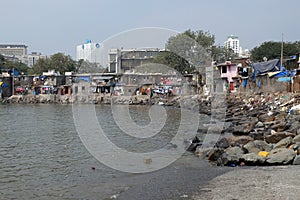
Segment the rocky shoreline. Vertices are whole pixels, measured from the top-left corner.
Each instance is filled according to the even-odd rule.
[[[83,103],[106,104],[143,105],[151,105],[156,104],[166,106],[182,107],[207,115],[212,115],[212,109],[219,110],[225,107],[226,112],[221,120],[230,125],[222,130],[223,135],[213,147],[208,148],[204,148],[200,146],[196,149],[195,154],[208,160],[217,165],[226,166],[263,165],[275,165],[300,164],[300,95],[293,93],[277,93],[261,94],[235,93],[226,95],[226,105],[218,105],[218,101],[212,102],[214,97],[209,97],[202,95],[197,95],[166,97],[164,98],[157,96],[151,98],[147,95],[129,96],[91,95],[87,96],[49,95],[39,95],[35,96],[31,95],[15,95],[9,98],[2,100],[2,103],[36,104],[39,103],[46,104],[51,103],[64,104]],[[199,133],[205,133],[207,129],[199,127]]]
[[[197,156],[204,157],[217,165],[224,166],[265,165],[287,165],[289,164],[300,165],[300,106],[298,106],[300,102],[300,95],[291,93],[257,94],[230,94],[227,99],[227,109],[225,121],[231,123],[229,127],[223,131],[231,134],[227,137],[223,137],[215,144],[213,148],[205,149],[199,146],[195,152]]]

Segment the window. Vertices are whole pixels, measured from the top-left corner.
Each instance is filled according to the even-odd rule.
[[[85,86],[82,86],[82,91],[85,91]]]
[[[222,73],[227,73],[227,66],[222,66]]]

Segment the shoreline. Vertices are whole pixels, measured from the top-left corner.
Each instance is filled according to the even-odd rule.
[[[219,200],[228,200],[237,199],[241,200],[256,199],[270,199],[274,200],[291,199],[298,199],[300,195],[300,187],[298,183],[300,176],[298,172],[300,168],[297,166],[293,166],[274,166],[264,167],[242,168],[235,168],[234,170],[219,176],[209,181],[207,185],[203,187],[199,187],[199,191],[191,198],[194,200],[206,200],[210,199]]]
[[[128,105],[155,105],[168,106],[186,109],[213,117],[207,126],[199,123],[198,132],[205,137],[208,130],[215,129],[216,134],[224,133],[215,144],[209,144],[209,148],[200,146],[195,150],[195,155],[203,158],[214,164],[222,166],[242,166],[247,165],[251,166],[270,165],[290,165],[288,164],[300,165],[300,94],[294,93],[258,93],[254,94],[244,93],[236,93],[226,94],[220,97],[226,98],[226,100],[219,98],[218,94],[212,97],[201,95],[189,95],[165,97],[155,95],[151,98],[147,95],[123,96],[111,96],[110,94],[74,96],[64,95],[15,95],[1,102],[5,104],[105,104]],[[215,124],[215,119],[223,123],[227,123],[226,127],[222,127],[219,131]]]

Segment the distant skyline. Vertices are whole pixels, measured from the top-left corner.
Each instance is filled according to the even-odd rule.
[[[2,26],[0,30],[0,44],[24,44],[28,46],[28,53],[39,52],[48,55],[60,52],[70,55],[75,59],[76,46],[82,44],[88,39],[100,43],[121,32],[144,27],[156,27],[182,32],[188,29],[207,31],[215,35],[217,45],[222,45],[229,35],[235,35],[239,37],[241,48],[246,49],[251,49],[266,41],[281,41],[282,32],[286,41],[299,41],[300,29],[298,25],[300,1],[296,0],[253,0],[249,1],[231,0],[226,1],[220,0],[203,1],[199,0],[182,0],[164,1],[154,0],[150,1],[132,0],[128,1],[120,0],[28,0],[3,0],[1,4],[0,16],[2,20]],[[155,42],[156,47],[163,47],[165,40]]]

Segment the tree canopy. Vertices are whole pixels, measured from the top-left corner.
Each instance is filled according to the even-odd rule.
[[[187,60],[173,52],[167,51],[164,52],[160,52],[156,57],[154,61],[154,62],[168,66],[173,68],[177,71],[182,74],[194,72],[195,68],[192,64],[192,67]]]
[[[206,66],[211,60],[210,55],[208,49],[214,44],[215,40],[215,36],[208,32],[200,31],[191,31],[190,29],[182,33],[178,34],[169,38],[165,46],[165,47],[168,52],[163,52],[159,53],[155,60],[155,62],[163,64],[174,68],[181,73],[190,73],[195,70],[204,71],[203,66]]]
[[[264,60],[264,57],[268,59],[269,60],[278,58],[278,60],[281,56],[281,50],[282,42],[267,41],[267,42],[262,43],[261,45],[256,47],[251,50],[251,60],[254,62],[259,62]],[[295,41],[297,42],[284,42],[283,45],[283,56],[285,57],[293,55],[300,52],[300,41]]]
[[[30,71],[31,74],[43,74],[41,73],[50,70],[54,70],[61,73],[62,74],[69,71],[76,71],[78,67],[77,68],[77,63],[73,60],[72,59],[69,55],[65,55],[61,53],[56,53],[49,58],[45,59],[42,58],[37,61]]]
[[[28,70],[27,64],[26,66],[24,63],[11,61],[6,59],[3,55],[0,54],[0,70],[3,70],[14,69],[21,73],[27,74]]]

